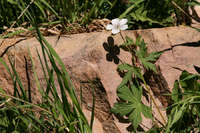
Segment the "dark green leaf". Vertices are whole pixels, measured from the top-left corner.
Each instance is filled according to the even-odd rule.
[[[127,115],[128,114],[132,111],[133,111],[135,107],[133,103],[126,103],[122,102],[124,103],[121,102],[119,103],[115,103],[113,109],[112,107],[111,112],[118,114],[121,116]]]
[[[133,41],[130,37],[126,36],[125,38],[126,42],[121,45],[127,46],[132,45],[135,43]]]
[[[142,121],[141,112],[142,110],[140,106],[142,105],[139,104],[135,106],[137,106],[136,110],[135,108],[134,110],[129,116],[129,120],[131,121],[134,128],[136,130],[138,126]]]
[[[137,87],[135,84],[131,84],[131,88],[124,86],[120,88],[118,88],[117,93],[118,97],[122,100],[125,102],[123,102],[115,103],[115,104],[111,111],[114,113],[120,114],[122,116],[126,115],[127,116],[128,116],[129,121],[132,122],[134,129],[136,130],[138,126],[141,122],[142,120],[141,113],[147,118],[151,118],[152,120],[152,115],[151,108],[145,105],[141,102],[142,92],[142,88],[141,86]]]
[[[175,124],[183,115],[183,114],[186,110],[186,106],[184,103],[180,108],[176,108],[176,109],[173,116],[174,116],[172,120],[172,121],[171,125]]]
[[[174,83],[174,86],[172,92],[172,100],[175,102],[177,102],[182,99],[182,95],[181,88],[180,88],[178,80],[177,79]]]
[[[152,112],[151,108],[143,104],[141,104],[142,106],[142,112],[145,117],[148,118],[152,119]]]
[[[131,90],[134,96],[138,101],[139,103],[141,101],[142,93],[142,87],[141,86],[137,87],[133,84],[131,86]]]
[[[140,37],[139,36],[136,40],[136,45],[139,46],[139,50],[135,50],[136,55],[141,62],[141,63],[144,67],[145,68],[148,70],[154,70],[152,71],[156,72],[156,68],[154,64],[153,63],[159,58],[162,53],[163,52],[153,52],[149,54],[147,53],[147,49],[146,44],[143,39],[142,41]]]
[[[132,71],[128,71],[123,78],[123,79],[119,86],[117,87],[120,88],[128,83],[128,81],[132,79],[132,76],[133,72]]]
[[[131,70],[133,66],[130,65],[126,63],[125,63],[118,65],[118,68],[116,68],[120,71],[122,71],[127,70],[127,71]]]
[[[138,98],[137,100],[134,94],[134,92],[133,94],[127,86],[123,86],[123,87],[117,89],[117,94],[119,98],[129,102],[135,103],[138,102]]]
[[[148,70],[154,70],[152,71],[156,72],[156,68],[155,64],[154,64],[150,62],[146,61],[145,57],[144,59],[141,59],[141,61],[144,67]]]
[[[180,83],[182,88],[186,91],[189,90],[187,91],[195,90],[199,90],[199,87],[197,79],[198,81],[198,75],[189,73],[190,72],[184,71],[183,71],[180,77]]]
[[[143,79],[141,71],[142,70],[138,67],[132,67],[132,70],[131,70],[134,74],[136,78],[138,78]]]

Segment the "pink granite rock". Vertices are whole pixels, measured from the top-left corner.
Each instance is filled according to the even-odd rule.
[[[96,103],[95,114],[95,119],[98,121],[94,128],[99,129],[98,133],[126,133],[128,132],[126,128],[129,124],[122,124],[110,113],[110,109],[116,101],[117,96],[116,93],[116,89],[122,80],[117,71],[117,64],[108,60],[108,53],[102,43],[106,42],[111,33],[109,32],[97,32],[95,33],[86,33],[60,37],[58,41],[56,36],[46,38],[51,45],[52,45],[63,61],[76,87],[76,91],[77,95],[80,95],[80,86],[83,90],[83,98],[84,108],[90,110],[90,106],[92,105],[92,88],[95,88]],[[193,29],[188,27],[180,26],[182,27],[173,27],[158,29],[153,29],[122,32],[123,36],[128,36],[134,39],[137,34],[141,35],[142,37],[148,45],[148,51],[165,51],[156,63],[160,70],[160,76],[164,83],[163,88],[155,88],[151,91],[155,96],[156,101],[161,109],[167,101],[158,94],[164,89],[171,91],[174,82],[179,76],[181,72],[180,69],[185,69],[191,72],[195,72],[192,65],[200,66],[200,56],[199,58],[200,48],[197,43],[200,39],[200,33]],[[15,47],[11,47],[4,56],[5,60],[7,56],[15,54],[16,59],[18,63],[16,65],[25,82],[25,73],[24,56],[27,56],[27,48],[29,47],[34,58],[37,67],[36,69],[40,77],[40,81],[44,80],[41,74],[41,70],[35,49],[36,48],[40,49],[39,42],[34,38],[18,42]],[[0,74],[0,87],[12,91],[12,83],[1,63],[0,66],[1,69]],[[126,62],[130,62],[131,58],[130,54],[121,50],[117,57]],[[123,41],[120,35],[113,36],[115,45],[120,45]],[[144,119],[143,124],[146,129],[151,127],[152,125],[151,121]],[[156,109],[153,106],[153,112],[157,119],[164,123],[160,117]],[[2,47],[0,45],[0,54],[1,56],[6,46]],[[35,96],[40,94],[35,91]],[[165,115],[165,111],[162,111],[163,115]],[[196,27],[200,27],[198,24]]]

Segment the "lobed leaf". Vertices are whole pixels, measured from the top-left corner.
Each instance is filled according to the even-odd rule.
[[[134,93],[130,91],[130,90],[127,86],[123,86],[123,87],[117,89],[117,94],[119,98],[129,102],[135,103],[139,102],[137,98],[138,97],[135,97]]]
[[[112,107],[111,112],[118,114],[121,116],[124,116],[128,114],[133,111],[135,107],[133,103],[132,103],[118,102],[120,103],[115,103],[113,109]]]
[[[128,118],[129,118],[130,122],[131,121],[134,128],[136,130],[138,126],[142,121],[141,112],[141,108],[139,107],[135,109],[134,110],[131,114],[130,114]],[[140,104],[136,105],[136,106],[140,106]]]

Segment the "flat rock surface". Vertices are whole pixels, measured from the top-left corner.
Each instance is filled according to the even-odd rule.
[[[106,57],[108,53],[103,46],[104,42],[107,42],[107,38],[112,34],[108,30],[103,32],[85,33],[67,36],[63,36],[59,38],[56,36],[46,37],[47,41],[52,45],[63,61],[77,89],[77,95],[80,95],[80,85],[83,89],[83,101],[85,109],[91,110],[89,108],[92,104],[92,87],[95,87],[96,102],[95,115],[95,120],[98,124],[94,127],[94,133],[95,133],[95,127],[99,130],[98,128],[104,128],[99,132],[109,133],[113,132],[118,133],[124,133],[128,132],[126,128],[129,125],[119,123],[117,119],[110,114],[110,109],[116,101],[116,89],[122,80],[116,70],[118,65],[113,61],[108,61]],[[159,67],[161,80],[165,83],[162,88],[154,88],[159,90],[166,89],[171,92],[174,82],[179,76],[184,69],[192,73],[195,73],[193,66],[194,65],[200,66],[200,46],[199,48],[200,33],[193,29],[188,27],[181,26],[179,27],[171,27],[167,28],[129,31],[122,32],[123,37],[128,36],[135,39],[138,34],[141,35],[144,40],[147,44],[149,52],[154,51],[164,51],[164,52],[155,64]],[[25,56],[28,60],[28,48],[29,48],[36,63],[36,69],[40,77],[40,81],[45,80],[41,74],[41,69],[36,52],[36,48],[40,50],[40,46],[38,42],[35,38],[23,39],[25,38],[19,38],[15,39],[6,39],[2,44],[0,39],[0,56],[7,60],[6,57],[9,56],[16,60],[16,67],[26,86],[25,63]],[[0,87],[6,89],[10,94],[12,91],[12,83],[10,78],[6,72],[5,68],[0,63]],[[130,62],[131,58],[130,54],[121,50],[118,56],[120,59],[126,62]],[[119,34],[112,36],[114,39],[114,45],[118,45],[124,42]],[[158,103],[161,107],[163,106],[162,102],[162,98],[155,96]],[[148,127],[152,127],[151,123],[147,120],[144,124]],[[39,95],[36,90],[32,92],[36,95],[35,100],[38,100],[37,95]],[[162,122],[157,113],[154,109],[154,115]],[[93,80],[95,84],[86,83]],[[195,27],[200,27],[199,25],[195,25]],[[35,85],[33,82],[32,84],[33,88]],[[27,61],[30,63],[30,60]]]

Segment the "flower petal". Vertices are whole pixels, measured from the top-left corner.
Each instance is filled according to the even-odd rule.
[[[114,25],[118,25],[120,21],[120,19],[118,18],[114,19],[110,22]]]
[[[109,24],[106,26],[106,30],[112,30],[113,26],[114,25]]]
[[[124,30],[128,29],[128,25],[120,25],[120,30]]]
[[[119,25],[124,25],[129,21],[126,19],[121,19],[119,23],[121,24]]]
[[[113,28],[112,30],[112,34],[116,34],[120,32],[120,29],[118,28]]]

